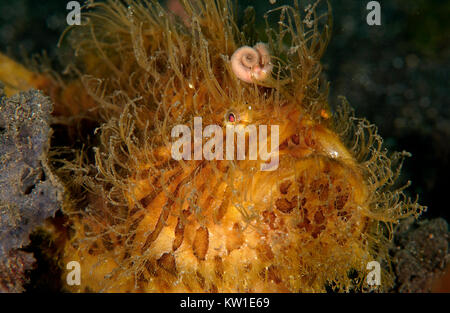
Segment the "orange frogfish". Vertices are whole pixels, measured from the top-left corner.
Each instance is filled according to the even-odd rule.
[[[74,57],[68,64],[66,75],[60,79],[49,71],[38,73],[23,84],[44,90],[55,104],[54,116],[75,130],[80,120],[93,120],[98,126],[87,135],[79,131],[68,132],[73,139],[72,158],[54,148],[55,170],[65,183],[67,197],[63,210],[64,222],[47,226],[60,250],[55,256],[62,269],[65,290],[75,292],[300,292],[388,290],[392,283],[388,251],[393,227],[400,219],[421,213],[423,207],[406,197],[396,182],[405,152],[387,155],[374,125],[355,117],[344,99],[342,105],[332,110],[328,104],[327,84],[321,76],[320,59],[329,41],[332,21],[330,8],[316,4],[305,10],[297,5],[277,7],[266,13],[266,33],[258,33],[250,8],[242,22],[231,2],[224,0],[180,1],[184,11],[182,19],[154,1],[128,1],[126,5],[119,1],[110,1],[87,4],[82,14],[82,25],[69,28],[60,41],[73,49]],[[80,285],[68,286],[66,264],[73,261],[80,263],[81,276]],[[381,265],[381,286],[369,284],[367,277],[374,260]],[[243,131],[230,134],[231,125]],[[197,129],[196,119],[201,118],[201,126]],[[258,140],[263,132],[267,140]],[[279,23],[270,24],[275,17]],[[249,158],[256,151],[257,158]]]

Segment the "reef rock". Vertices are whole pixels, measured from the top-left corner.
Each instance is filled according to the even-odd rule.
[[[397,291],[402,293],[407,292],[432,292],[434,286],[444,273],[446,269],[450,264],[450,257],[449,248],[450,240],[448,226],[447,222],[441,218],[420,221],[418,222],[408,221],[399,225],[396,234],[396,244],[393,261],[397,279]]]
[[[34,261],[33,255],[20,250],[29,243],[29,235],[37,227],[43,223],[45,219],[52,216],[60,208],[63,197],[63,187],[51,172],[47,162],[47,156],[51,131],[49,123],[53,104],[41,92],[33,90],[21,93],[8,98],[4,95],[2,86],[0,86],[0,292],[21,292],[26,281],[25,271],[31,268]]]

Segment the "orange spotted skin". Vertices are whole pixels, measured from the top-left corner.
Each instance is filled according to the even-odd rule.
[[[43,87],[55,103],[56,115],[71,127],[80,116],[95,119],[99,127],[89,135],[95,140],[77,137],[70,140],[84,142],[89,146],[73,147],[73,158],[61,160],[56,153],[53,161],[63,165],[55,168],[67,188],[67,200],[63,209],[65,216],[64,232],[48,229],[59,241],[60,254],[55,257],[63,270],[69,261],[78,261],[81,266],[81,285],[64,287],[70,292],[323,292],[330,288],[338,291],[371,290],[365,282],[367,263],[376,260],[383,263],[382,279],[384,284],[376,290],[388,290],[391,283],[387,250],[393,227],[401,218],[420,214],[423,208],[403,195],[403,189],[394,186],[404,154],[386,155],[375,127],[364,120],[354,118],[346,104],[332,112],[327,103],[327,94],[320,79],[320,58],[328,42],[331,21],[314,20],[304,24],[299,7],[283,7],[270,13],[279,13],[280,23],[268,32],[267,44],[274,64],[272,76],[263,81],[248,83],[240,81],[231,70],[230,57],[240,46],[254,46],[237,26],[233,8],[227,0],[182,1],[188,22],[168,13],[156,3],[136,1],[127,6],[118,1],[87,4],[87,24],[70,30],[63,40],[73,46],[76,58],[71,67],[76,69],[72,79],[63,85],[49,79]],[[272,171],[260,171],[261,160],[174,160],[171,155],[172,128],[180,123],[193,129],[193,117],[203,117],[203,126],[219,125],[225,132],[228,112],[235,114],[237,125],[279,125],[279,167]]]
[[[368,219],[364,212],[368,196],[368,191],[351,155],[333,132],[301,115],[298,110],[287,106],[280,110],[278,117],[273,111],[272,125],[282,125],[280,133],[280,163],[277,171],[255,171],[255,165],[250,161],[187,161],[183,164],[171,161],[169,155],[159,152],[160,166],[138,162],[133,170],[134,175],[126,180],[129,187],[127,215],[112,233],[105,214],[109,205],[97,212],[103,201],[93,202],[94,213],[72,220],[76,236],[66,248],[64,261],[75,260],[80,261],[84,273],[82,286],[73,289],[79,291],[88,290],[114,292],[291,292],[321,290],[336,268],[336,264],[350,268],[370,260],[368,240],[360,235],[368,228]],[[91,234],[100,234],[99,238],[89,239]],[[161,160],[165,155],[167,164]]]
[[[124,224],[126,236],[118,236],[104,229],[93,230],[87,217],[75,222],[76,232],[80,238],[89,238],[89,232],[106,233],[96,240],[91,240],[76,247],[68,246],[67,260],[80,260],[83,269],[95,268],[91,275],[84,277],[84,283],[92,290],[117,291],[199,292],[204,291],[229,292],[277,292],[310,291],[304,281],[314,279],[300,272],[305,267],[327,266],[325,260],[344,261],[348,265],[367,258],[367,241],[359,237],[367,225],[367,217],[357,210],[367,202],[367,191],[362,182],[361,172],[355,171],[352,159],[346,159],[345,150],[340,151],[336,147],[343,148],[339,141],[334,142],[325,135],[326,131],[300,124],[298,132],[287,138],[285,146],[280,152],[282,156],[279,169],[272,172],[256,172],[251,176],[248,164],[242,164],[242,169],[231,170],[229,161],[201,161],[185,166],[174,166],[165,177],[148,176],[144,170],[129,181],[135,181],[134,193],[129,196],[129,213]],[[167,181],[165,190],[149,183],[150,179]],[[101,279],[119,265],[125,269],[107,279]],[[122,277],[127,267],[134,268],[137,276]],[[300,136],[301,132],[309,132],[309,137]],[[125,246],[121,251],[114,247]],[[351,251],[348,256],[341,251]],[[333,151],[327,153],[331,145]],[[199,172],[193,177],[194,170]]]

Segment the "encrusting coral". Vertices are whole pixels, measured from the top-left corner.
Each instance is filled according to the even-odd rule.
[[[383,265],[381,290],[387,290],[392,284],[387,251],[393,225],[402,218],[420,214],[424,207],[408,199],[395,184],[405,153],[398,153],[388,157],[374,126],[363,119],[355,118],[346,102],[333,113],[328,106],[326,86],[319,77],[321,70],[320,59],[329,40],[331,24],[330,9],[322,15],[316,14],[316,4],[302,18],[300,5],[282,6],[268,12],[268,16],[280,14],[276,30],[267,23],[266,35],[253,42],[238,28],[234,8],[226,0],[182,1],[187,18],[182,20],[168,12],[155,1],[129,2],[125,5],[118,1],[89,4],[84,16],[85,24],[69,29],[63,41],[72,44],[76,58],[71,67],[76,78],[65,83],[44,74],[48,81],[43,88],[55,102],[55,113],[61,120],[75,114],[95,119],[100,125],[95,131],[96,139],[89,146],[77,150],[71,162],[60,159],[55,151],[54,161],[64,164],[57,169],[70,195],[65,205],[67,238],[58,257],[63,268],[70,260],[81,263],[81,285],[66,287],[71,291],[138,292],[321,292],[329,288],[340,291],[366,290],[367,264],[375,259]],[[172,130],[175,125],[188,125],[192,130],[194,117],[202,117],[204,126],[217,125],[224,129],[230,124],[279,126],[279,166],[274,171],[260,171],[261,160],[174,160],[171,156]],[[264,69],[261,78],[250,65],[250,75],[243,76],[233,66],[233,54],[241,48],[256,50],[258,71]]]
[[[7,292],[20,292],[24,290],[24,286],[28,279],[26,272],[31,269],[34,262],[33,254],[21,250],[30,243],[29,236],[35,228],[41,226],[46,219],[53,216],[63,203],[63,187],[60,182],[51,171],[48,162],[49,139],[51,135],[50,120],[52,105],[48,98],[38,91],[32,90],[20,93],[9,98],[3,95],[3,87],[0,82],[0,293]]]

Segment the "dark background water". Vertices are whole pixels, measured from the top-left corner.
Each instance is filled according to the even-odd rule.
[[[450,29],[448,19],[450,15],[450,1],[440,0],[381,0],[382,26],[369,26],[366,22],[368,0],[331,0],[334,21],[333,36],[323,60],[325,74],[330,83],[330,104],[337,105],[339,95],[345,95],[359,117],[365,117],[379,127],[379,132],[385,140],[385,145],[389,150],[408,151],[414,156],[405,161],[402,177],[403,181],[411,180],[413,184],[407,191],[412,196],[419,195],[421,204],[428,206],[427,217],[443,216],[450,221],[450,191],[448,182],[450,178],[450,104],[448,98],[449,79]],[[23,60],[35,53],[46,51],[51,59],[57,60],[56,44],[61,33],[66,26],[66,0],[35,1],[31,0],[0,0],[0,50],[19,60]],[[240,1],[240,9],[252,4],[256,11],[256,27],[263,26],[263,15],[265,11],[278,5],[292,2],[277,0],[275,5],[271,5],[268,0]]]

